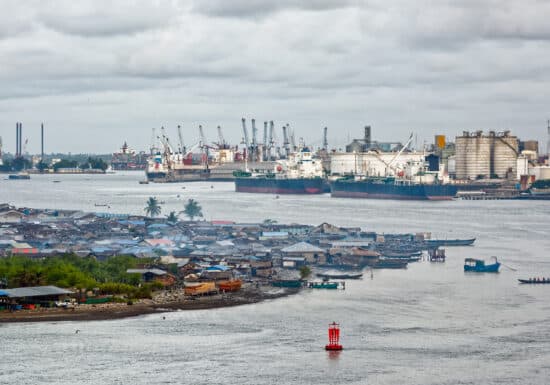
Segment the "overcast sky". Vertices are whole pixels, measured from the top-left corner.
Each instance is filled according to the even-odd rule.
[[[165,126],[175,142],[177,124],[183,124],[186,144],[198,142],[198,124],[204,125],[208,140],[217,140],[216,125],[222,125],[227,140],[236,143],[242,139],[240,117],[255,118],[263,135],[263,120],[275,120],[277,137],[282,138],[280,126],[288,122],[298,136],[315,146],[321,145],[323,127],[328,125],[330,146],[339,147],[353,137],[362,137],[364,125],[372,125],[374,140],[405,141],[411,131],[418,135],[418,142],[433,141],[433,134],[444,134],[453,137],[465,130],[510,130],[524,139],[546,140],[546,121],[550,115],[550,2],[539,0],[388,1],[384,0],[288,0],[266,1],[244,0],[159,1],[2,1],[0,17],[0,129],[5,151],[15,152],[15,121],[23,122],[24,138],[29,138],[29,152],[39,151],[39,122],[46,122],[46,152],[114,152],[125,139],[135,149],[147,149],[151,140],[151,127]]]

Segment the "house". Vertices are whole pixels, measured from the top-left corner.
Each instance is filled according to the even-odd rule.
[[[10,210],[6,211],[0,212],[0,223],[14,223],[21,222],[21,221],[26,215],[16,210]]]
[[[127,274],[140,274],[142,281],[147,282],[159,282],[165,286],[171,286],[176,282],[176,278],[174,276],[163,270],[154,268],[149,269],[127,269]]]
[[[306,242],[300,242],[281,249],[281,252],[283,256],[283,261],[289,257],[301,257],[305,258],[306,262],[313,263],[326,264],[326,252],[325,250],[310,244]]]
[[[229,280],[233,278],[233,272],[231,268],[227,266],[221,265],[215,265],[209,267],[205,269],[201,272],[201,279],[218,280]]]
[[[7,304],[13,304],[14,302],[18,304],[30,304],[63,301],[69,296],[75,294],[71,291],[54,286],[36,286],[34,287],[24,287],[9,289],[4,289],[0,290],[0,307],[2,303]]]

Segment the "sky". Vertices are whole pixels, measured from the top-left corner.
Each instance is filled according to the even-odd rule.
[[[216,126],[221,125],[225,139],[233,144],[242,141],[241,118],[255,118],[262,138],[264,121],[274,120],[276,139],[282,140],[281,126],[288,123],[298,138],[313,146],[321,146],[324,126],[328,127],[329,146],[339,149],[351,138],[362,137],[364,125],[372,126],[373,140],[405,142],[413,131],[418,147],[440,133],[452,138],[466,130],[509,130],[523,139],[537,139],[545,149],[547,120],[550,116],[550,2],[538,0],[389,1],[385,0],[255,0],[147,1],[143,0],[91,1],[3,1],[0,16],[0,132],[6,152],[15,151],[15,122],[23,122],[23,137],[28,139],[28,152],[40,151],[40,122],[45,122],[46,152],[105,153],[116,151],[125,140],[135,149],[146,150],[151,142],[152,128],[164,126],[173,143],[177,140],[176,125],[182,125],[186,146],[199,142],[199,125],[203,125],[208,141],[218,141]]]

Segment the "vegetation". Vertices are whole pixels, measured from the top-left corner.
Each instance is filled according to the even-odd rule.
[[[138,262],[135,258],[127,256],[117,256],[101,262],[92,257],[81,258],[73,254],[43,259],[31,259],[27,257],[14,256],[0,259],[0,277],[6,278],[8,287],[19,287],[45,285],[53,285],[61,287],[72,287],[81,289],[99,287],[109,288],[109,285],[123,285],[126,293],[130,292],[129,288],[133,287],[132,292],[140,283],[140,274],[127,274],[126,269],[135,268]],[[120,290],[116,291],[111,294],[117,294]],[[145,262],[140,259],[140,263]]]
[[[183,212],[186,216],[190,218],[192,222],[195,217],[203,217],[202,210],[202,209],[198,202],[193,199],[189,199],[185,205],[184,208]]]
[[[42,172],[48,169],[48,164],[43,161],[40,161],[40,162],[36,164],[36,168],[40,171]]]
[[[277,224],[277,220],[269,219],[270,218],[263,220],[263,225],[268,226],[272,225]]]
[[[144,212],[145,210],[147,216],[153,217],[157,216],[161,214],[161,207],[156,197],[149,197],[149,198],[144,209]]]
[[[307,266],[302,266],[299,271],[301,280],[302,279],[305,279],[309,277],[311,274],[311,269]]]
[[[32,168],[32,164],[30,160],[23,157],[18,158],[9,160],[4,160],[4,161],[3,165],[0,165],[0,171],[7,172],[15,171],[19,171]]]
[[[77,161],[64,159],[61,159],[61,160],[53,165],[53,168],[55,172],[62,168],[76,168],[78,164]]]
[[[177,215],[175,211],[171,211],[167,217],[167,221],[171,223],[176,223],[178,219]]]
[[[100,169],[104,171],[108,168],[108,163],[103,160],[103,159],[99,158],[95,158],[89,157],[86,162],[82,163],[79,167],[82,169]]]

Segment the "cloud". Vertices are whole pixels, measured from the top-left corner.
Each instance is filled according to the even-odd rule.
[[[164,28],[172,23],[178,12],[178,8],[172,3],[168,2],[162,3],[150,3],[133,0],[119,0],[115,1],[97,0],[90,2],[76,2],[67,0],[65,1],[57,1],[45,7],[38,13],[37,18],[43,25],[60,33],[89,37],[108,37],[120,35],[129,35],[143,32],[152,29]]]
[[[236,18],[260,18],[269,16],[271,14],[286,10],[325,11],[357,6],[365,3],[365,1],[357,0],[282,0],[274,1],[252,0],[235,0],[231,1],[217,0],[206,0],[204,1],[197,1],[192,8],[194,12],[210,16]]]
[[[545,102],[550,96],[550,53],[549,29],[543,17],[550,12],[545,2],[481,1],[326,1],[312,2],[289,0],[274,2],[244,1],[126,1],[120,2],[89,1],[73,2],[8,2],[6,8],[13,17],[0,14],[0,127],[11,127],[14,121],[46,120],[61,131],[97,129],[119,142],[129,137],[144,138],[132,146],[144,148],[152,126],[184,124],[189,129],[187,141],[195,142],[197,124],[203,124],[208,133],[221,123],[229,140],[240,141],[240,117],[247,117],[291,123],[299,136],[320,138],[320,129],[327,125],[342,144],[365,124],[371,124],[377,134],[388,140],[406,137],[412,128],[428,138],[437,131],[450,135],[464,129],[517,127],[538,138],[548,112]],[[113,151],[99,135],[77,145]],[[70,140],[57,137],[60,150],[77,151]],[[6,135],[5,143],[11,143],[11,129]]]

